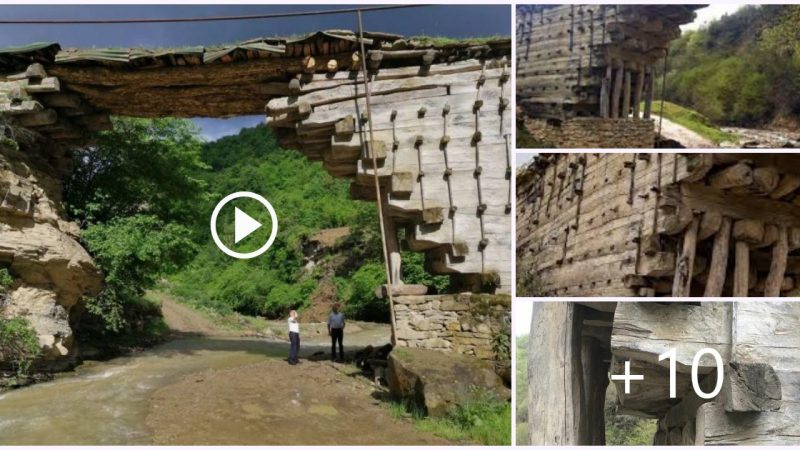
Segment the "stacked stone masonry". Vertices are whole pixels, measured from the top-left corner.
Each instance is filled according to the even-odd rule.
[[[581,117],[562,122],[550,121],[544,119],[524,118],[524,124],[527,130],[543,145],[553,148],[651,148],[655,145],[656,136],[652,120],[614,119],[606,119],[587,117]]]
[[[395,297],[395,310],[397,326],[396,337],[399,346],[447,351],[476,356],[482,359],[491,360],[495,358],[493,343],[497,335],[510,332],[510,321],[511,299],[506,295],[468,294],[454,295],[406,296]]]

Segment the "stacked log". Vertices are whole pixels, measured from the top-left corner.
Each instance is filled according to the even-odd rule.
[[[640,104],[644,102],[642,118],[649,118],[652,106],[655,65],[664,58],[669,42],[680,35],[679,25],[693,21],[694,11],[702,5],[533,5],[518,7],[517,22],[517,94],[521,108],[532,117],[563,120],[576,116],[590,116],[608,118],[640,118]]]
[[[62,92],[60,80],[56,77],[49,76],[40,62],[30,65],[22,72],[0,76],[0,117],[5,119],[6,125],[31,130],[66,143],[82,142],[88,133],[108,129],[112,126],[108,115],[81,108],[82,103],[80,97]]]
[[[800,247],[800,193],[797,182],[799,156],[787,154],[713,154],[693,155],[643,154],[549,154],[540,156],[519,174],[517,186],[517,251],[519,260],[530,259],[534,265],[517,270],[528,270],[541,279],[542,295],[595,296],[783,296],[797,292],[800,273],[796,252]]]
[[[383,190],[390,250],[399,248],[398,231],[404,229],[405,241],[411,250],[424,251],[433,272],[455,274],[469,290],[482,290],[481,285],[494,285],[501,292],[510,292],[510,214],[511,210],[510,67],[505,57],[437,63],[438,58],[427,51],[402,54],[402,59],[416,65],[396,67],[384,63],[397,60],[396,52],[368,53],[371,116],[367,114],[363,72],[340,72],[333,74],[315,74],[301,80],[294,96],[272,99],[267,105],[268,124],[275,130],[283,146],[299,149],[311,159],[321,160],[326,170],[336,176],[352,178],[354,197],[375,200],[374,176],[378,177]],[[373,156],[377,162],[377,171],[373,169]],[[370,142],[370,127],[375,140]]]

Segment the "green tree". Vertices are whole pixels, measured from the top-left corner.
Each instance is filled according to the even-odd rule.
[[[98,331],[119,332],[127,326],[130,306],[138,306],[137,300],[141,298],[146,290],[153,287],[159,277],[173,272],[189,262],[194,253],[195,245],[191,239],[189,229],[179,224],[165,223],[153,216],[137,215],[131,217],[115,218],[106,223],[91,225],[82,233],[82,237],[98,266],[105,274],[105,288],[99,296],[86,300],[86,309],[95,320],[88,323]]]
[[[165,119],[141,119],[112,117],[113,130],[100,133],[96,145],[76,151],[73,157],[73,171],[65,182],[65,198],[70,215],[82,223],[101,223],[120,217],[127,217],[138,214],[154,215],[168,222],[187,222],[196,220],[198,200],[202,198],[206,185],[198,175],[207,167],[202,163],[200,154],[202,143],[198,137],[196,128],[189,120]]]

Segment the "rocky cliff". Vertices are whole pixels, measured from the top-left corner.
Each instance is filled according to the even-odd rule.
[[[6,268],[15,280],[0,301],[0,315],[7,317],[24,317],[28,320],[38,335],[44,359],[51,363],[67,361],[72,354],[73,331],[69,321],[74,315],[75,307],[84,296],[96,295],[102,287],[102,277],[88,253],[78,242],[79,226],[67,220],[61,201],[62,186],[60,180],[48,174],[59,172],[51,167],[49,160],[58,151],[42,148],[21,148],[11,139],[0,137],[0,268]]]

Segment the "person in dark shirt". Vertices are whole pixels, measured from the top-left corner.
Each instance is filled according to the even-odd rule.
[[[332,361],[337,361],[336,354],[336,346],[338,341],[339,351],[339,360],[344,360],[343,341],[343,337],[345,325],[345,319],[344,314],[340,312],[340,308],[339,304],[334,304],[328,318],[328,326],[329,336],[331,337]]]

